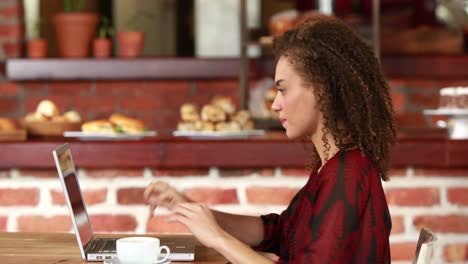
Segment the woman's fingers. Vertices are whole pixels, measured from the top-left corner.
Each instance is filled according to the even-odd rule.
[[[162,193],[166,191],[170,188],[169,184],[168,184],[164,182],[159,181],[151,183],[145,190],[144,192],[144,196],[147,200],[151,195],[155,194],[159,194]]]

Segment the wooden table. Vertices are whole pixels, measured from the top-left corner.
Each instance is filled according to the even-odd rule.
[[[4,233],[0,232],[0,263],[5,264],[44,264],[57,263],[61,264],[76,263],[102,263],[100,262],[87,262],[82,259],[79,250],[74,234],[54,233]],[[213,250],[197,244],[196,249],[196,258],[195,262],[172,262],[170,263],[226,264],[225,258]],[[116,237],[129,236],[131,235],[104,235],[107,237]],[[172,235],[158,235],[158,237],[169,237]],[[179,237],[181,235],[173,235]]]

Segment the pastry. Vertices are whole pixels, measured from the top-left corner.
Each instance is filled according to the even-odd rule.
[[[41,115],[47,119],[51,120],[54,116],[58,116],[59,114],[58,108],[57,107],[52,101],[48,100],[42,100],[38,105],[36,109],[36,114]]]
[[[4,131],[2,132],[8,131],[12,131],[16,130],[16,126],[15,122],[10,119],[6,118],[0,118],[0,131]]]
[[[96,121],[91,121],[83,123],[81,127],[82,131],[84,132],[103,133],[115,133],[115,130],[113,124],[107,120],[94,120]]]
[[[144,131],[145,129],[144,123],[140,120],[119,114],[113,114],[109,117],[109,121],[116,127],[116,131],[118,132],[131,133],[139,133]]]
[[[223,109],[218,106],[214,105],[205,105],[202,109],[201,113],[201,117],[203,121],[216,122],[221,122],[226,120],[226,114],[223,110]]]
[[[218,106],[223,109],[226,114],[231,115],[235,113],[236,109],[236,107],[231,98],[226,96],[217,96],[212,100],[212,104]]]
[[[186,103],[181,106],[180,111],[181,119],[184,121],[191,122],[195,121],[200,120],[200,117],[198,107],[194,104],[190,103]]]
[[[77,111],[68,111],[64,113],[63,116],[67,122],[81,122],[81,118]]]

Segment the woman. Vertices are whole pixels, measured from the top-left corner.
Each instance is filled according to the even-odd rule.
[[[310,139],[315,148],[312,154],[312,171],[307,183],[295,196],[286,210],[279,214],[270,214],[259,217],[234,215],[211,210],[202,204],[193,203],[169,185],[160,182],[152,183],[145,191],[146,199],[153,209],[157,206],[167,207],[174,213],[170,219],[186,225],[201,243],[217,250],[233,263],[273,263],[273,261],[256,251],[272,252],[278,255],[280,263],[390,263],[389,238],[392,223],[380,179],[387,180],[390,148],[395,139],[392,103],[388,87],[379,69],[379,65],[370,48],[363,43],[354,32],[341,22],[334,18],[316,15],[310,18],[294,29],[275,39],[274,49],[278,59],[275,76],[278,91],[272,107],[278,114],[289,139]]]

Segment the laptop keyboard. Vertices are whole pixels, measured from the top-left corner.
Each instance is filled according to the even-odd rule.
[[[96,241],[95,246],[92,248],[95,248],[94,252],[99,253],[115,253],[116,251],[116,239],[95,239]]]

